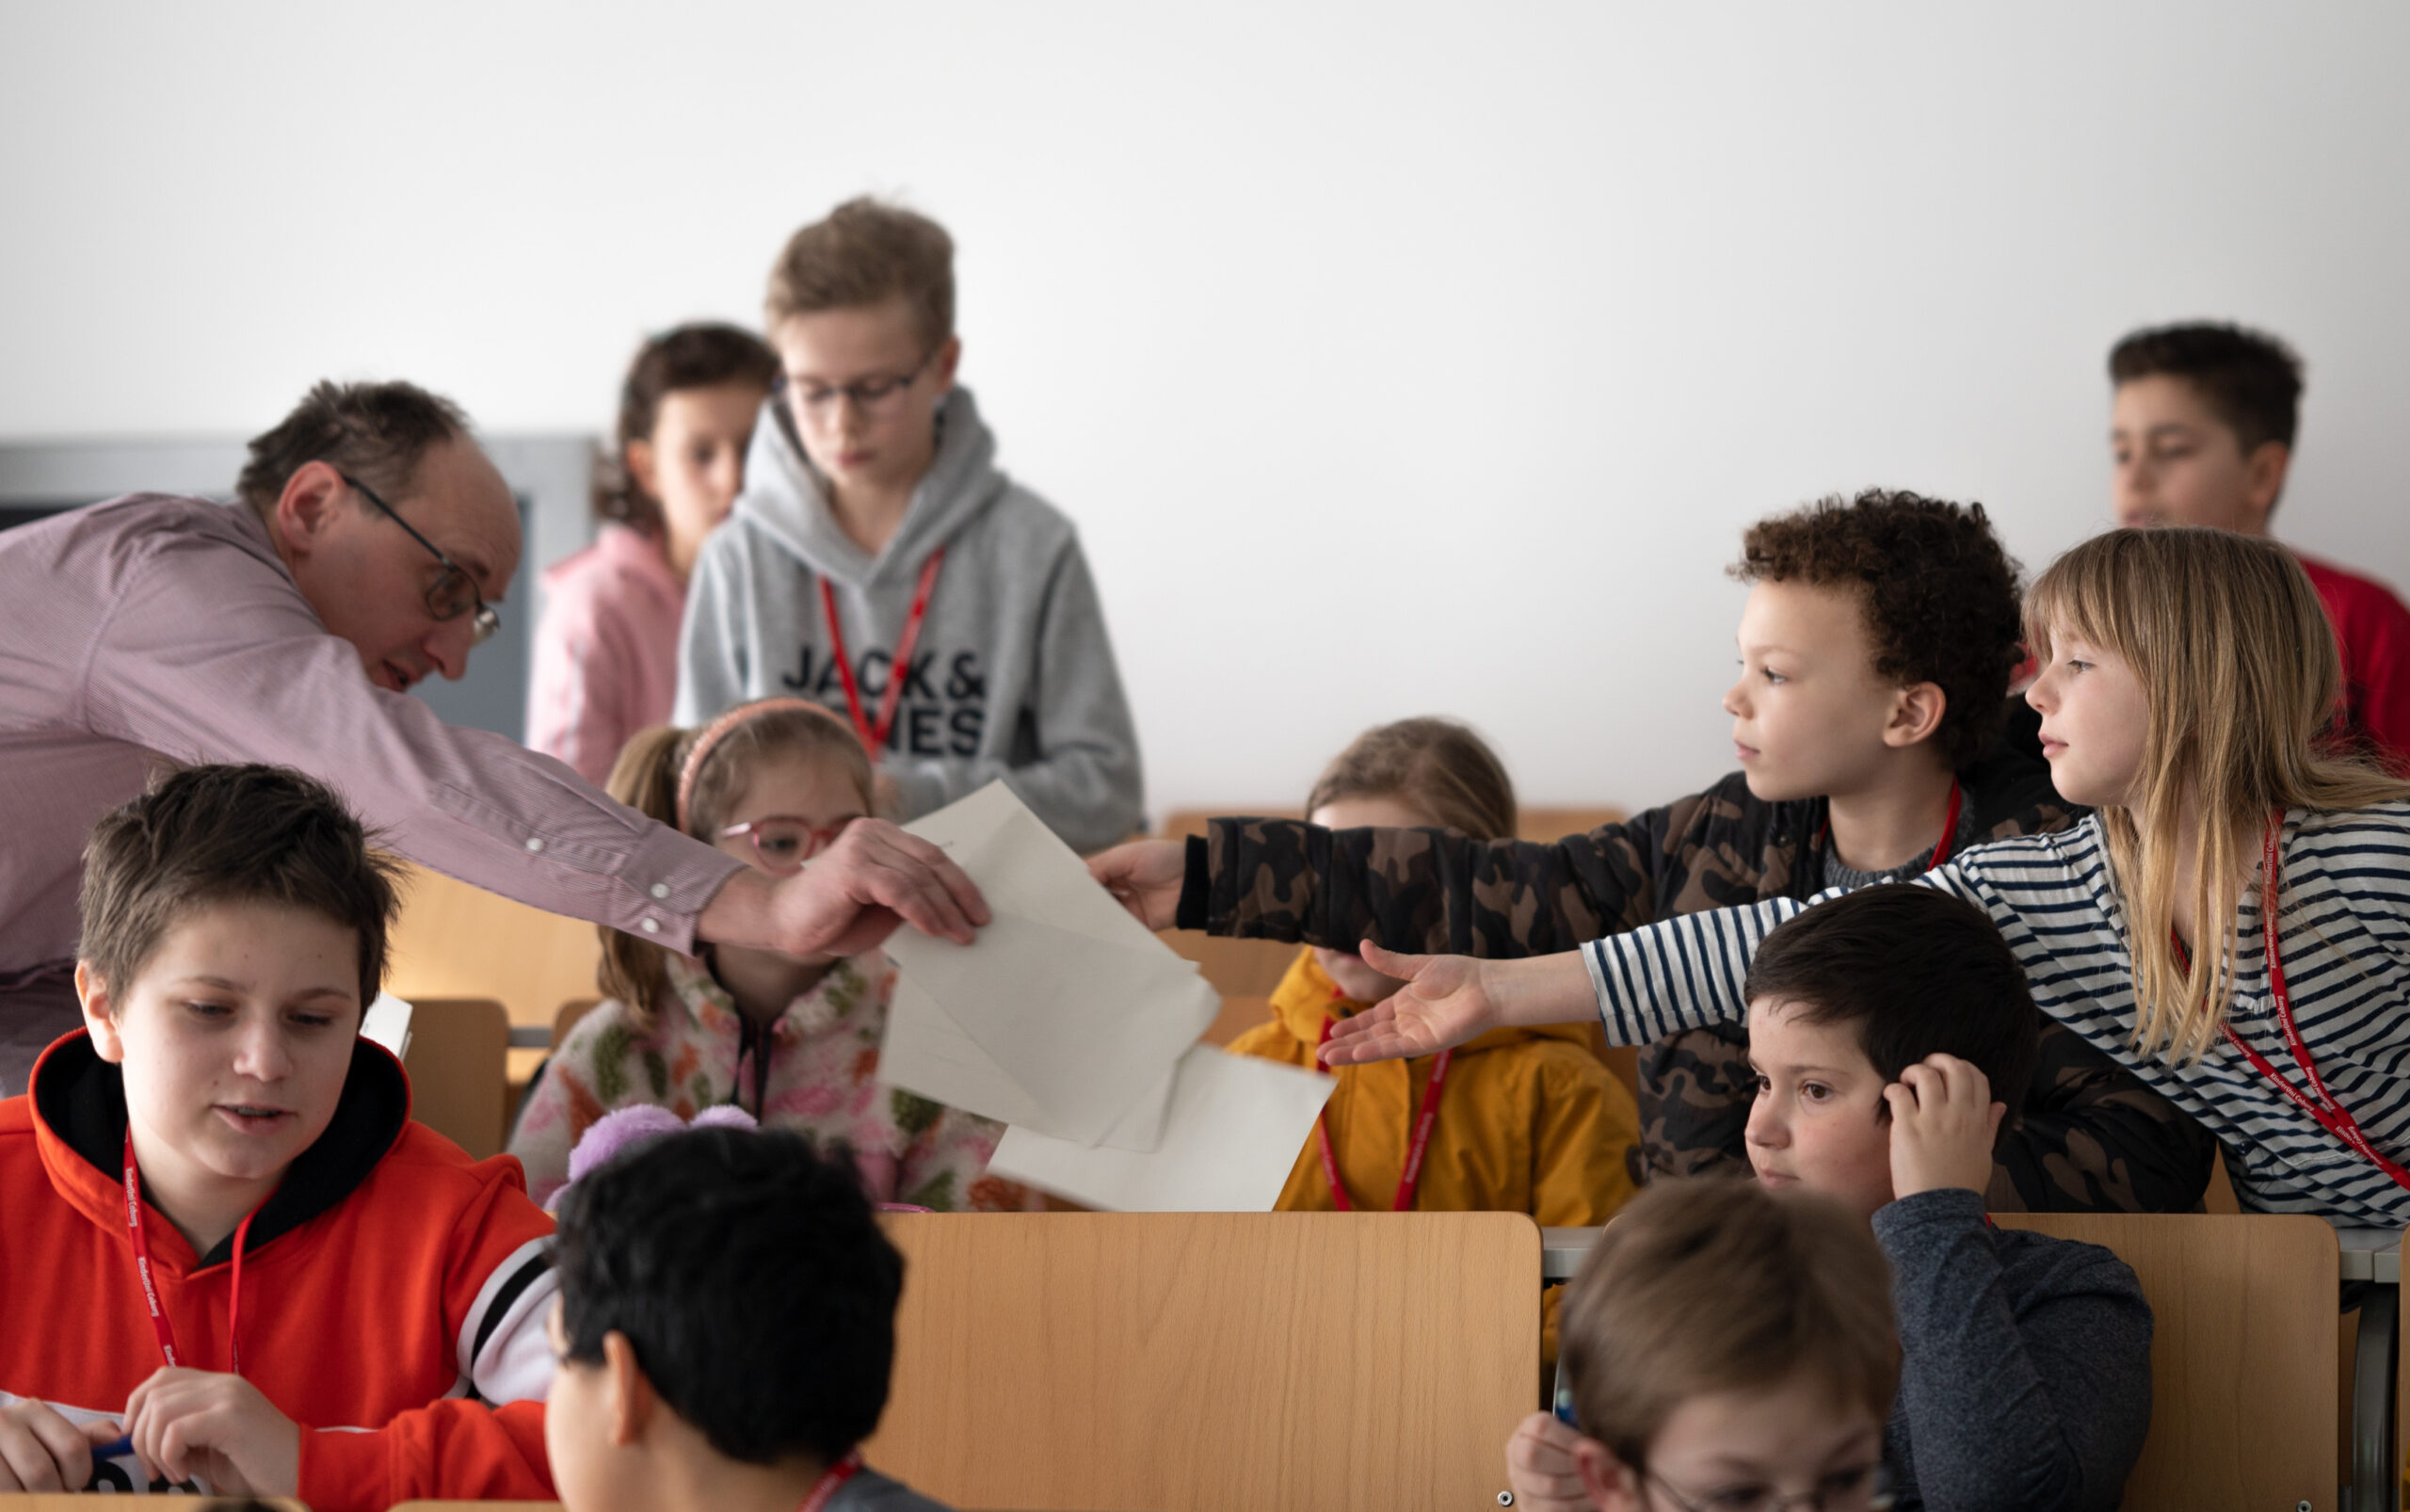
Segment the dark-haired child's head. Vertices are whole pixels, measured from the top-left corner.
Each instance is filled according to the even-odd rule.
[[[177,770],[96,824],[85,851],[77,984],[93,1043],[102,1059],[118,1064],[145,1175],[167,1200],[225,1182],[272,1182],[327,1129],[341,1095],[365,1006],[378,989],[396,898],[394,863],[371,849],[362,826],[328,787],[295,771],[261,764]]]
[[[1723,702],[1735,720],[1733,738],[1753,795],[1772,802],[1862,791],[1904,759],[1962,772],[1984,755],[2000,730],[2011,674],[2021,657],[2018,569],[1993,532],[1984,508],[1877,489],[1845,501],[1837,496],[1750,526],[1731,575],[1752,587],[1738,633],[1742,674]]]
[[[2296,436],[2303,381],[2301,362],[2286,344],[2273,336],[2231,324],[2188,323],[2140,330],[2123,338],[2112,351],[2108,365],[2113,383],[2113,503],[2117,521],[2125,526],[2196,525],[2251,534],[2262,533],[2282,491]]]
[[[1360,734],[1321,773],[1307,801],[1307,814],[1310,823],[1338,830],[1364,827],[1451,828],[1477,841],[1511,837],[1517,829],[1517,802],[1512,781],[1499,757],[1472,729],[1455,720],[1422,716],[1378,726]],[[1399,983],[1367,966],[1355,952],[1315,947],[1316,961],[1351,1000],[1369,1005],[1395,992]]]
[[[1759,1084],[1747,1126],[1747,1151],[1761,1182],[1775,1188],[1798,1184],[1821,1191],[1868,1216],[1893,1198],[1888,1086],[1930,1056],[1950,1056],[1972,1066],[1988,1082],[1988,1102],[2019,1107],[2033,1075],[2040,1021],[2022,968],[1988,916],[1964,899],[1914,883],[1869,887],[1813,908],[1771,932],[1756,953],[1746,983],[1751,1059]]]
[[[1651,1184],[1610,1223],[1566,1291],[1560,1313],[1566,1382],[1583,1439],[1575,1460],[1593,1505],[1623,1512],[1670,1505],[1760,1505],[1767,1497],[1822,1493],[1817,1504],[1837,1512],[1871,1507],[1879,1483],[1883,1428],[1898,1381],[1899,1354],[1886,1263],[1867,1226],[1832,1199],[1806,1192],[1774,1193],[1745,1182],[1704,1179]]]
[[[762,338],[732,325],[705,323],[683,326],[648,339],[638,350],[622,385],[617,426],[617,458],[597,505],[602,514],[658,536],[672,567],[683,576],[689,572],[702,541],[728,515],[742,489],[745,460],[757,418],[778,374],[778,360]]]
[[[637,1146],[580,1179],[563,1203],[554,1258],[560,1289],[552,1328],[561,1365],[548,1404],[546,1439],[556,1484],[570,1512],[602,1512],[644,1501],[666,1459],[684,1460],[684,1472],[815,1475],[874,1432],[887,1400],[904,1266],[845,1161],[825,1159],[794,1132],[699,1128]]]

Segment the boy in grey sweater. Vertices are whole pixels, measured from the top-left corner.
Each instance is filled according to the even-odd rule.
[[[995,467],[996,443],[967,389],[957,386],[951,237],[934,220],[862,199],[795,233],[772,271],[766,305],[768,334],[782,369],[747,457],[745,490],[726,523],[706,539],[689,582],[673,720],[700,727],[735,703],[779,695],[813,700],[850,718],[877,764],[881,813],[903,820],[942,806],[1000,777],[1075,850],[1095,851],[1135,832],[1143,812],[1139,751],[1096,589],[1071,522]]]
[[[1890,883],[1815,907],[1772,933],[1758,951],[1748,979],[1750,1053],[1759,1086],[1747,1130],[1747,1150],[1759,1183],[1821,1191],[1866,1216],[1889,1266],[1902,1358],[1901,1382],[1884,1443],[1898,1507],[1965,1512],[2114,1508],[2149,1426],[2151,1314],[2131,1269],[2105,1248],[1989,1225],[1982,1199],[2004,1108],[2021,1102],[2040,1023],[2020,967],[1987,917],[1966,902],[1930,889]],[[1569,1428],[1542,1414],[1518,1428],[1507,1454],[1518,1507],[1581,1507]]]

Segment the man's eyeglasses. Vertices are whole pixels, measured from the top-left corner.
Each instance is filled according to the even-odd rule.
[[[470,574],[400,516],[389,504],[348,474],[338,474],[341,480],[405,530],[441,564],[442,570],[425,590],[424,599],[429,613],[440,621],[448,621],[472,613],[471,645],[481,645],[501,628],[496,609],[486,603]]]
[[[842,820],[832,825],[816,827],[796,816],[774,815],[727,827],[718,832],[722,839],[747,835],[764,870],[778,876],[798,872],[806,861],[832,845],[852,819]]]
[[[778,389],[793,397],[800,407],[817,413],[829,412],[840,399],[850,399],[856,408],[866,412],[878,409],[913,385],[932,366],[943,346],[932,350],[908,373],[902,376],[866,378],[844,385],[831,385],[798,378],[781,372],[776,381]]]

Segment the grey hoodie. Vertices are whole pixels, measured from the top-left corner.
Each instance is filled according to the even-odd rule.
[[[946,551],[879,766],[899,784],[906,818],[940,807],[1000,777],[1075,850],[1100,849],[1133,833],[1142,817],[1142,778],[1135,736],[1094,586],[1070,521],[994,467],[995,442],[968,391],[957,387],[940,406],[939,449],[892,539],[873,559],[843,532],[777,398],[768,401],[748,453],[745,490],[728,521],[706,540],[691,578],[683,630],[675,722],[697,726],[739,701],[772,696],[808,697],[845,715],[847,705],[822,609],[819,579],[829,579],[867,718],[876,718],[924,561],[939,545]]]

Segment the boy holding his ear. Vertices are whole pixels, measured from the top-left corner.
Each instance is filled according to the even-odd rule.
[[[2016,958],[1981,909],[1930,888],[1898,884],[1872,887],[1812,908],[1766,936],[1744,985],[1757,1091],[1748,1120],[1747,1150],[1759,1184],[1778,1195],[1804,1190],[1837,1200],[1869,1225],[1888,1268],[1901,1353],[1899,1389],[1883,1441],[1897,1508],[1945,1507],[1956,1512],[2071,1512],[2116,1507],[2150,1423],[2152,1316],[2131,1269],[2105,1248],[1989,1225],[1983,1198],[2003,1114],[2032,1072],[2040,1018]],[[1587,1452],[1566,1426],[1542,1414],[1526,1421],[1509,1445],[1510,1476],[1525,1511],[1583,1505]],[[1600,1342],[1582,1335],[1592,1310],[1570,1295],[1563,1311],[1564,1348],[1577,1400]]]
[[[410,1497],[550,1499],[540,1406],[554,1373],[541,1325],[554,1290],[548,1253],[552,1224],[527,1198],[516,1160],[476,1161],[409,1117],[410,1088],[395,1059],[358,1032],[381,977],[395,899],[392,868],[330,791],[297,772],[265,766],[201,766],[174,774],[96,825],[85,856],[77,986],[87,1024],[45,1050],[26,1093],[0,1104],[0,1491],[167,1490],[197,1481],[212,1492],[298,1496],[319,1512],[380,1509]]]

